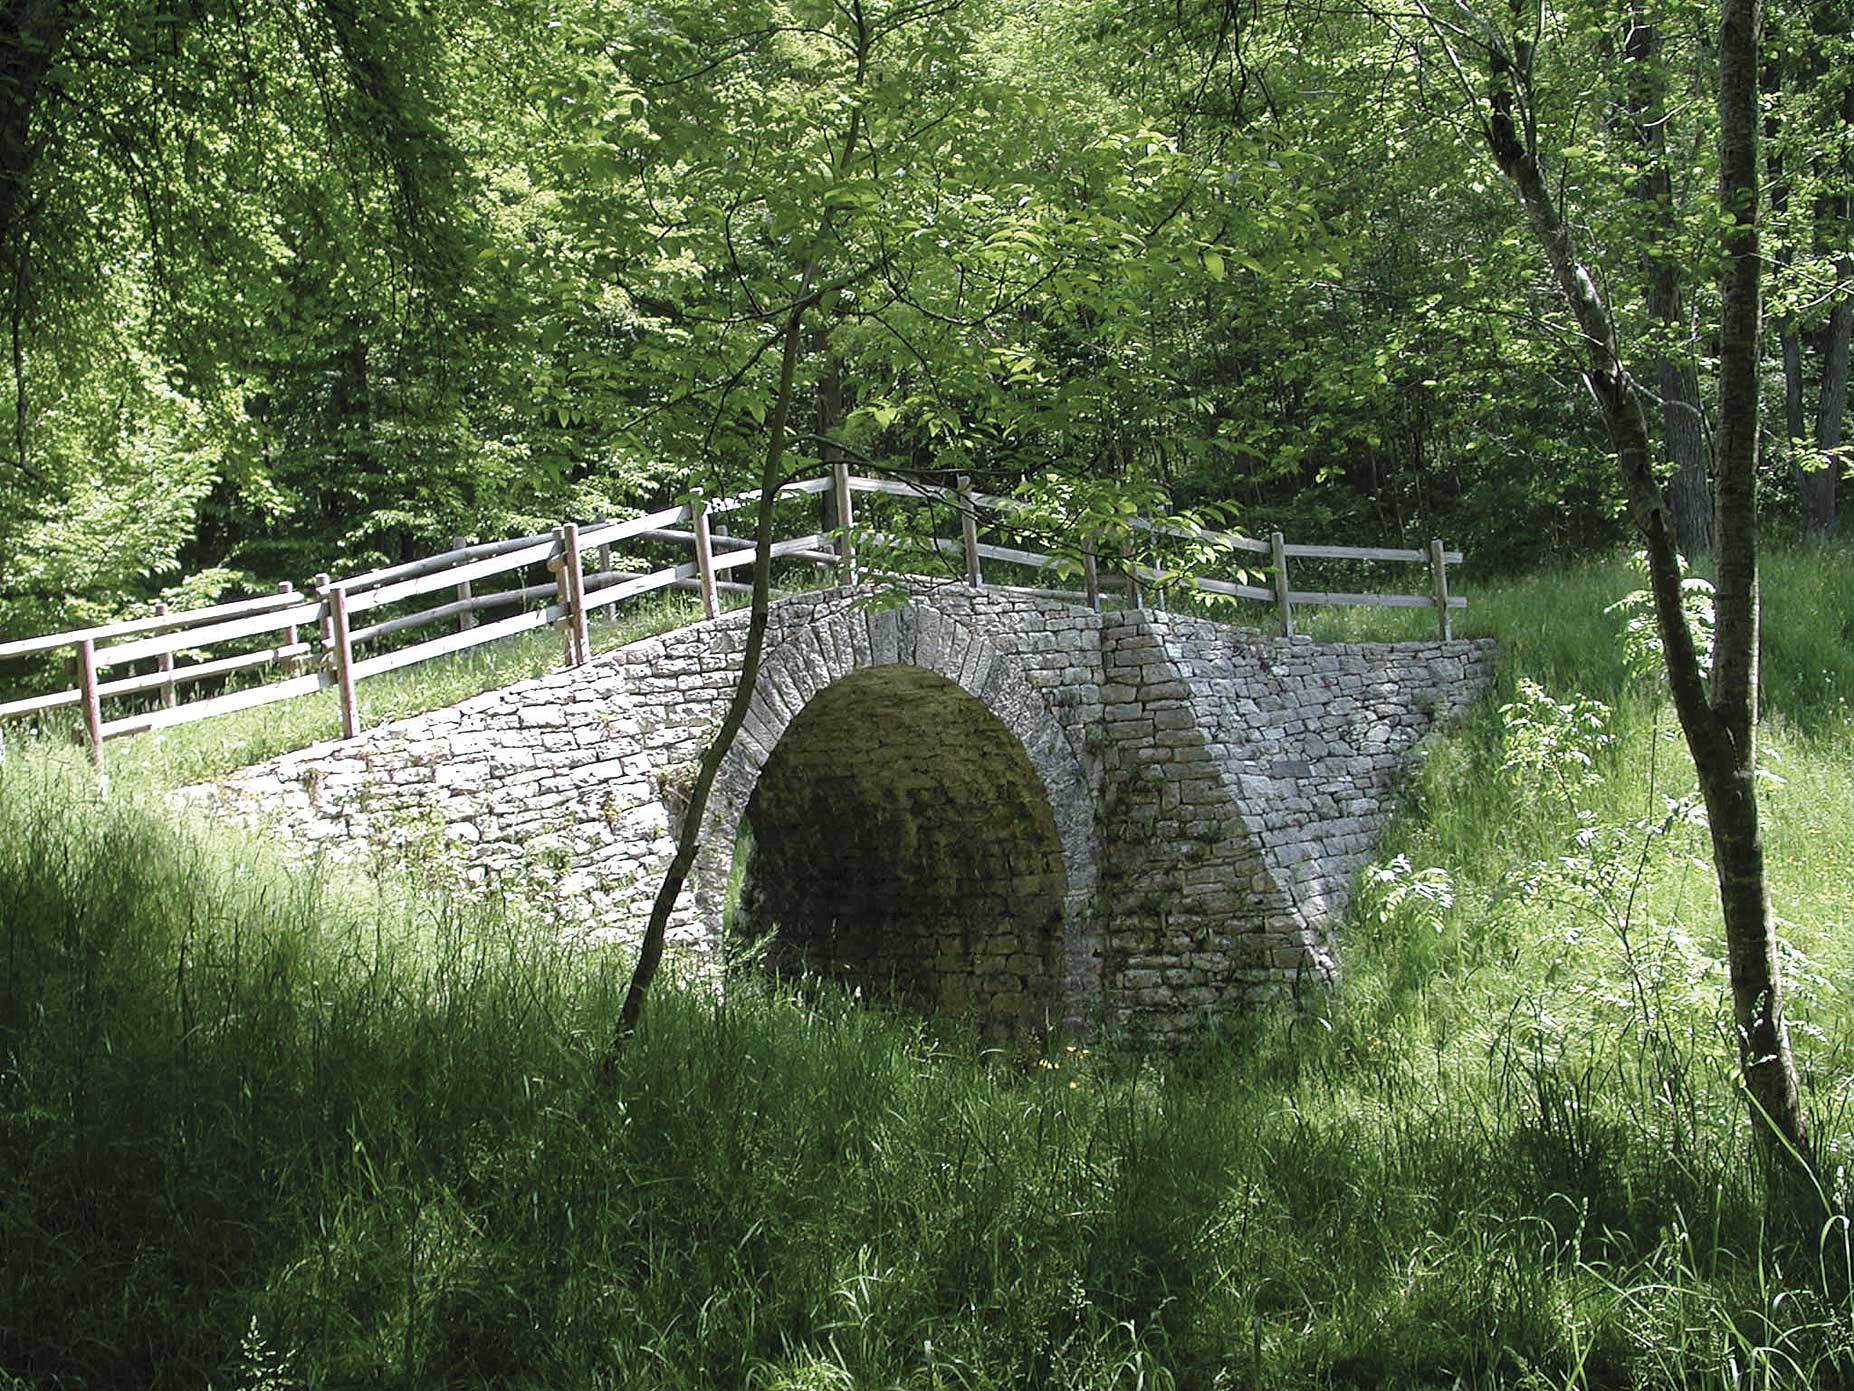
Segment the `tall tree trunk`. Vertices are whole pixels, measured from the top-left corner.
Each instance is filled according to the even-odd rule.
[[[1792,315],[1786,312],[1777,322],[1777,332],[1784,389],[1785,455],[1791,466],[1800,495],[1806,487],[1808,474],[1802,465],[1807,449],[1805,390],[1801,340]]]
[[[773,408],[768,417],[768,440],[760,478],[761,496],[757,515],[750,615],[741,671],[718,731],[703,751],[678,833],[675,852],[655,897],[614,1036],[601,1069],[607,1085],[615,1078],[625,1045],[636,1030],[651,985],[660,967],[669,921],[696,858],[706,808],[718,771],[746,719],[757,683],[769,619],[771,551],[774,539],[776,494],[781,483],[787,430],[805,311],[809,306],[812,275],[808,270],[800,299],[791,306],[784,323],[780,377]]]
[[[1714,510],[1708,443],[1697,369],[1690,359],[1678,359],[1664,351],[1657,354],[1657,386],[1660,394],[1663,445],[1676,467],[1668,487],[1671,516],[1676,539],[1683,555],[1705,555],[1712,550]],[[1671,330],[1681,330],[1683,323],[1677,273],[1668,261],[1655,266],[1646,303],[1651,316]]]
[[[844,419],[842,363],[835,355],[827,355],[817,378],[815,434],[821,461],[828,469],[842,459],[842,449],[832,439]],[[839,516],[835,489],[829,489],[819,495],[821,531],[829,534],[844,526],[844,519]],[[827,325],[814,332],[813,352],[829,354]]]
[[[1662,328],[1665,340],[1656,349],[1656,384],[1661,406],[1662,442],[1676,468],[1667,491],[1676,543],[1685,556],[1707,555],[1712,547],[1713,503],[1706,431],[1697,369],[1690,356],[1674,356],[1667,344],[1677,336],[1691,341],[1683,316],[1671,177],[1666,158],[1665,85],[1659,30],[1645,12],[1634,13],[1624,51],[1628,64],[1628,106],[1643,164],[1633,190],[1652,227],[1644,258],[1646,305],[1650,318]]]
[[[0,10],[0,284],[6,287],[13,394],[13,463],[30,481],[43,482],[30,462],[29,397],[25,341],[30,284],[29,240],[23,228],[27,186],[35,154],[33,123],[43,85],[65,43],[72,18],[62,0],[7,0]]]
[[[782,482],[788,430],[806,314],[819,298],[817,284],[823,252],[832,235],[833,215],[828,205],[805,256],[796,292],[784,315],[780,371],[773,407],[767,418],[767,444],[761,471],[748,629],[741,670],[720,727],[700,757],[671,862],[655,897],[619,1019],[602,1064],[601,1077],[607,1087],[615,1081],[626,1045],[635,1033],[650,988],[661,965],[669,920],[696,858],[707,805],[715,779],[749,712],[761,665],[770,607],[770,577],[777,491]],[[852,166],[862,134],[862,107],[853,105],[835,165],[836,176],[843,179]],[[859,86],[866,79],[870,34],[859,0],[853,0],[848,11],[855,25],[856,80]]]
[[[1821,340],[1821,376],[1815,420],[1814,444],[1825,464],[1801,480],[1805,530],[1819,537],[1830,537],[1836,529],[1839,478],[1843,465],[1838,453],[1844,436],[1848,394],[1851,340],[1854,336],[1854,252],[1850,252],[1850,236],[1854,236],[1854,130],[1854,82],[1843,73],[1838,129],[1827,147],[1838,150],[1828,182],[1841,192],[1824,198],[1815,215],[1819,244],[1835,250],[1835,272],[1839,284]],[[1854,22],[1844,3],[1821,3],[1816,6],[1811,18],[1819,55],[1834,40],[1847,38]],[[1817,67],[1827,67],[1818,57]]]
[[[1768,102],[1764,126],[1767,152],[1768,200],[1771,216],[1781,239],[1775,251],[1774,262],[1780,279],[1787,279],[1794,263],[1794,233],[1785,235],[1790,204],[1789,175],[1779,141],[1782,133],[1777,99],[1783,90],[1783,67],[1776,58],[1768,58],[1764,67],[1763,90]],[[1801,466],[1806,453],[1805,416],[1805,390],[1800,332],[1793,313],[1786,305],[1776,320],[1775,333],[1779,347],[1781,372],[1784,386],[1785,457],[1790,465],[1801,497],[1806,487],[1806,470]]]
[[[1836,532],[1839,476],[1844,466],[1840,457],[1847,408],[1851,338],[1854,334],[1854,293],[1845,287],[1854,282],[1854,257],[1844,256],[1838,260],[1837,273],[1842,285],[1822,335],[1821,378],[1815,422],[1814,441],[1818,456],[1826,460],[1825,465],[1806,473],[1801,480],[1801,496],[1805,528],[1812,535],[1827,538]]]
[[[1740,1065],[1757,1142],[1774,1195],[1789,1199],[1811,1191],[1813,1163],[1788,1036],[1766,880],[1755,784],[1758,634],[1756,477],[1760,292],[1757,147],[1757,0],[1724,0],[1720,36],[1721,200],[1729,219],[1723,313],[1715,531],[1718,580],[1714,657],[1709,690],[1681,606],[1681,576],[1666,493],[1655,475],[1645,404],[1623,365],[1612,315],[1575,247],[1536,157],[1526,73],[1496,45],[1490,52],[1492,80],[1483,131],[1488,147],[1513,188],[1583,338],[1585,374],[1607,421],[1630,511],[1646,549],[1653,603],[1673,700],[1707,805],[1725,934]]]
[[[1831,295],[1827,320],[1807,337],[1788,311],[1778,321],[1789,447],[1786,452],[1794,472],[1805,533],[1818,538],[1831,537],[1836,528],[1839,478],[1844,466],[1839,456],[1847,408],[1850,336],[1854,331],[1854,258],[1847,250],[1850,228],[1854,228],[1854,162],[1850,161],[1848,137],[1854,130],[1854,83],[1844,83],[1837,107],[1825,117],[1836,129],[1810,128],[1801,143],[1813,185],[1836,190],[1816,197],[1804,228],[1793,229],[1775,255],[1778,270],[1788,272],[1794,263],[1794,246],[1807,240],[1815,255],[1831,260],[1838,287]],[[1854,23],[1840,3],[1817,3],[1809,14],[1807,54],[1797,70],[1786,73],[1778,60],[1766,64],[1764,90],[1773,100],[1763,129],[1773,142],[1783,134],[1777,113],[1795,108],[1780,102],[1786,76],[1799,93],[1819,90],[1833,71],[1825,53]],[[1771,154],[1771,213],[1781,221],[1790,210],[1790,189],[1780,154]],[[1804,342],[1811,348],[1819,374],[1812,422],[1808,408]]]
[[[1759,0],[1722,0],[1719,34],[1720,200],[1728,223],[1722,246],[1728,259],[1721,289],[1719,440],[1717,466],[1715,641],[1710,692],[1712,720],[1702,739],[1689,734],[1708,811],[1721,895],[1741,1070],[1768,1166],[1790,1175],[1814,1169],[1787,1028],[1759,824],[1756,782],[1759,611],[1757,486],[1762,290],[1759,226],[1758,110]]]
[[[385,480],[379,477],[378,461],[372,446],[374,431],[374,398],[369,343],[371,326],[363,314],[350,313],[344,317],[327,371],[329,379],[329,428],[341,465],[324,473],[323,493],[330,518],[342,518],[350,514],[357,493],[376,506],[390,495]]]

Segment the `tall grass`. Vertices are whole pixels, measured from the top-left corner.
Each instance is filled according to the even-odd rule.
[[[1753,1387],[1845,1384],[1854,1365],[1839,1165],[1848,1153],[1849,1014],[1831,983],[1845,974],[1854,783],[1830,694],[1783,664],[1841,660],[1772,628],[1774,689],[1790,689],[1769,736],[1782,781],[1766,788],[1777,902],[1794,943],[1800,1051],[1831,1181],[1817,1241],[1768,1230],[1720,1007],[1721,971],[1700,831],[1679,808],[1690,783],[1659,702],[1614,660],[1614,628],[1573,611],[1628,587],[1624,571],[1515,583],[1484,607],[1511,663],[1501,696],[1459,733],[1433,745],[1346,936],[1342,990],[1324,1006],[1216,1028],[1176,1059],[1065,1049],[1022,1067],[827,990],[796,996],[744,975],[724,995],[663,989],[612,1092],[593,1082],[626,964],[619,951],[562,946],[511,903],[468,904],[279,866],[260,842],[178,821],[130,787],[98,802],[81,770],[42,752],[0,764],[0,1379],[45,1386],[1201,1387]],[[1520,676],[1566,705],[1582,689],[1611,707],[1586,767]],[[1554,624],[1608,639],[1577,657]],[[1534,764],[1508,770],[1522,743],[1530,719]]]

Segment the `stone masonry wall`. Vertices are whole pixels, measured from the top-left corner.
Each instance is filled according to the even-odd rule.
[[[673,918],[671,944],[696,952],[716,949],[736,832],[746,816],[767,848],[792,950],[841,954],[844,968],[918,979],[923,998],[994,1021],[1056,1017],[1078,1035],[1108,1026],[1174,1039],[1337,971],[1335,932],[1354,877],[1391,812],[1393,783],[1415,740],[1486,687],[1493,656],[1490,643],[1317,644],[1144,609],[1103,614],[1057,601],[960,586],[921,591],[899,608],[873,609],[855,592],[830,590],[778,603],[749,721],[718,777],[695,874]],[[746,617],[738,613],[604,653],[589,662],[246,769],[194,795],[330,854],[434,853],[470,885],[514,884],[555,904],[563,921],[624,936],[639,931],[666,862],[687,779],[737,680]],[[872,699],[814,701],[856,673],[911,668],[892,689],[940,692],[910,720]],[[885,894],[907,893],[906,910],[873,917]],[[895,815],[897,780],[912,780],[909,816]]]

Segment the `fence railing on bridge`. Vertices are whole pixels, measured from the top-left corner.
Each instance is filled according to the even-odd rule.
[[[99,766],[106,741],[336,688],[345,738],[360,732],[359,680],[554,625],[569,666],[590,659],[588,617],[638,595],[675,588],[699,592],[704,618],[718,616],[721,594],[749,587],[723,577],[754,561],[752,541],[726,535],[724,517],[759,503],[758,491],[708,501],[698,489],[679,505],[624,521],[558,525],[551,532],[458,547],[432,556],[339,579],[320,573],[306,596],[284,582],[275,593],[174,613],[158,603],[150,616],[0,643],[0,661],[70,651],[74,683],[68,688],[0,704],[0,719],[30,717],[74,707],[81,711],[83,736]],[[1306,604],[1432,608],[1442,637],[1451,636],[1450,613],[1467,602],[1449,593],[1448,569],[1463,557],[1433,540],[1427,550],[1290,544],[1276,531],[1266,542],[1229,532],[1126,518],[1125,530],[1258,562],[1230,566],[1245,578],[1268,577],[1267,587],[1142,562],[1124,553],[1100,554],[1089,538],[1062,554],[1001,545],[980,535],[1009,535],[1030,512],[1024,502],[974,491],[964,476],[951,488],[855,474],[839,463],[826,476],[786,484],[774,504],[829,493],[834,526],[777,538],[772,556],[839,571],[845,580],[924,574],[896,567],[896,556],[946,557],[948,577],[973,585],[1103,606],[1105,592],[1136,608],[1145,593],[1183,592],[1271,604],[1283,634],[1293,634],[1295,608]],[[1288,577],[1294,560],[1423,563],[1430,573],[1423,594],[1294,590]],[[908,539],[856,524],[856,496],[937,504],[958,515],[960,537]],[[634,550],[689,547],[690,560],[651,568],[615,568],[614,552],[628,543]],[[1079,588],[986,580],[987,563],[1081,584]],[[550,579],[495,589],[480,586],[543,566]],[[449,621],[456,627],[399,646],[384,640]],[[220,685],[214,694],[182,698],[201,683]],[[135,707],[105,719],[105,701]],[[509,608],[518,612],[486,622],[482,615]],[[877,562],[858,561],[859,539]],[[106,680],[104,672],[140,667]]]

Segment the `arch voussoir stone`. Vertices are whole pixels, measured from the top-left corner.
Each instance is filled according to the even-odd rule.
[[[719,948],[736,829],[756,797],[829,822],[828,834],[775,827],[787,850],[841,848],[882,869],[884,855],[942,867],[959,894],[934,900],[949,925],[939,937],[908,918],[917,940],[893,962],[964,1006],[1023,1023],[993,972],[1074,1032],[1124,1028],[1175,1041],[1337,971],[1337,933],[1355,877],[1392,810],[1394,781],[1415,741],[1486,687],[1493,660],[1489,643],[1318,644],[1152,611],[1109,612],[992,589],[952,585],[918,589],[897,605],[858,590],[819,591],[775,604],[761,678],[738,739],[718,773],[694,877],[672,920],[672,943],[699,954]],[[187,795],[243,819],[276,826],[300,849],[339,856],[416,854],[469,891],[510,884],[539,897],[573,930],[623,938],[639,930],[669,854],[689,775],[738,681],[747,620],[738,613],[612,650],[585,664],[269,761]],[[847,924],[813,930],[808,951],[875,950]],[[841,904],[882,914],[840,873]],[[817,909],[819,886],[793,883],[783,891]],[[1056,917],[1046,949],[1038,921],[1045,908]]]

